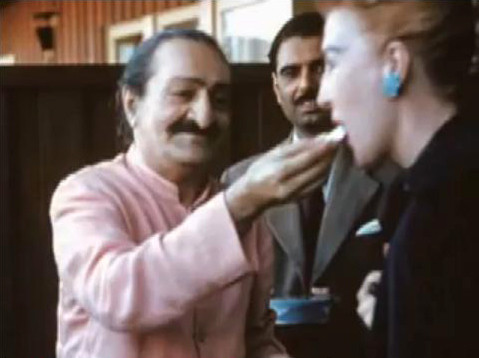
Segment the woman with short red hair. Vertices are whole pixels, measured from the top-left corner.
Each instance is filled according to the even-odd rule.
[[[405,174],[392,191],[390,202],[381,221],[383,229],[390,233],[390,247],[379,290],[373,329],[378,344],[377,353],[380,357],[408,358],[479,357],[479,345],[475,338],[479,297],[479,276],[476,262],[479,249],[479,210],[479,122],[470,110],[466,110],[464,85],[468,80],[474,46],[474,11],[470,1],[347,1],[339,2],[328,11],[323,46],[326,58],[326,67],[318,99],[321,104],[331,106],[333,120],[344,127],[357,165],[369,169],[386,156],[405,169]]]

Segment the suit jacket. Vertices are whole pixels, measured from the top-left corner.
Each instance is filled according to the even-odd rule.
[[[213,183],[191,207],[187,208],[180,203],[176,186],[144,166],[132,147],[127,155],[121,154],[113,160],[86,168],[70,176],[59,185],[54,194],[51,206],[54,251],[59,277],[57,358],[91,358],[187,358],[199,356],[215,358],[236,357],[267,357],[282,353],[284,348],[273,338],[274,315],[267,308],[272,282],[273,258],[270,235],[260,222],[255,223],[248,235],[240,240],[225,204],[223,194],[217,192]]]
[[[477,341],[477,326],[479,319],[479,271],[477,267],[479,248],[479,143],[479,124],[476,117],[469,121],[458,117],[443,126],[436,134],[413,166],[407,171],[404,179],[393,196],[395,205],[388,205],[385,214],[385,224],[390,218],[395,223],[400,216],[397,226],[393,225],[394,231],[380,288],[373,327],[379,342],[379,357],[398,358],[458,358],[479,357],[479,345]],[[395,207],[399,201],[405,204],[402,212]]]
[[[321,223],[314,261],[312,279],[313,286],[328,287],[335,298],[331,319],[327,329],[312,334],[298,333],[298,340],[309,336],[308,341],[315,340],[317,346],[324,350],[324,341],[335,346],[331,351],[338,356],[345,356],[357,357],[361,326],[356,314],[356,293],[368,272],[381,267],[383,259],[382,251],[383,239],[380,234],[356,237],[355,232],[363,224],[376,218],[383,187],[388,185],[395,177],[398,172],[398,167],[388,162],[369,175],[355,167],[350,151],[344,147],[340,149],[331,167],[326,204]],[[297,201],[268,209],[264,215],[268,226],[274,237],[275,261],[275,276],[273,297],[309,296],[311,288],[305,286],[303,276],[304,255],[299,206]],[[228,169],[222,177],[222,182],[228,185],[242,175],[257,156],[245,160]],[[318,343],[318,335],[323,336],[322,343]],[[350,352],[337,351],[344,348]],[[301,346],[311,345],[311,341]],[[345,345],[344,338],[350,343]]]

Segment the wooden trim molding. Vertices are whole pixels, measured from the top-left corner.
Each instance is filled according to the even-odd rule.
[[[148,15],[136,20],[119,23],[109,26],[107,32],[107,61],[111,64],[118,63],[117,52],[117,43],[122,40],[135,36],[140,36],[143,40],[153,35],[155,31],[155,23],[153,15]]]
[[[201,4],[194,4],[192,5],[184,6],[165,11],[158,14],[155,18],[155,27],[157,32],[175,24],[188,21],[192,21],[196,20],[200,25],[201,11]]]

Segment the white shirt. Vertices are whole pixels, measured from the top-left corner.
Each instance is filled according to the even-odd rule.
[[[325,203],[328,201],[330,192],[331,191],[331,187],[333,180],[334,171],[330,169],[327,180],[323,183],[322,188],[324,201]],[[292,143],[295,143],[303,139],[298,135],[297,130],[293,130],[292,137]]]

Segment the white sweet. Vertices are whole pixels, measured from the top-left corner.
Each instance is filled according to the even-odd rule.
[[[325,139],[328,141],[333,142],[340,142],[344,139],[346,135],[346,131],[344,127],[342,126],[337,126],[335,129],[325,135]]]

